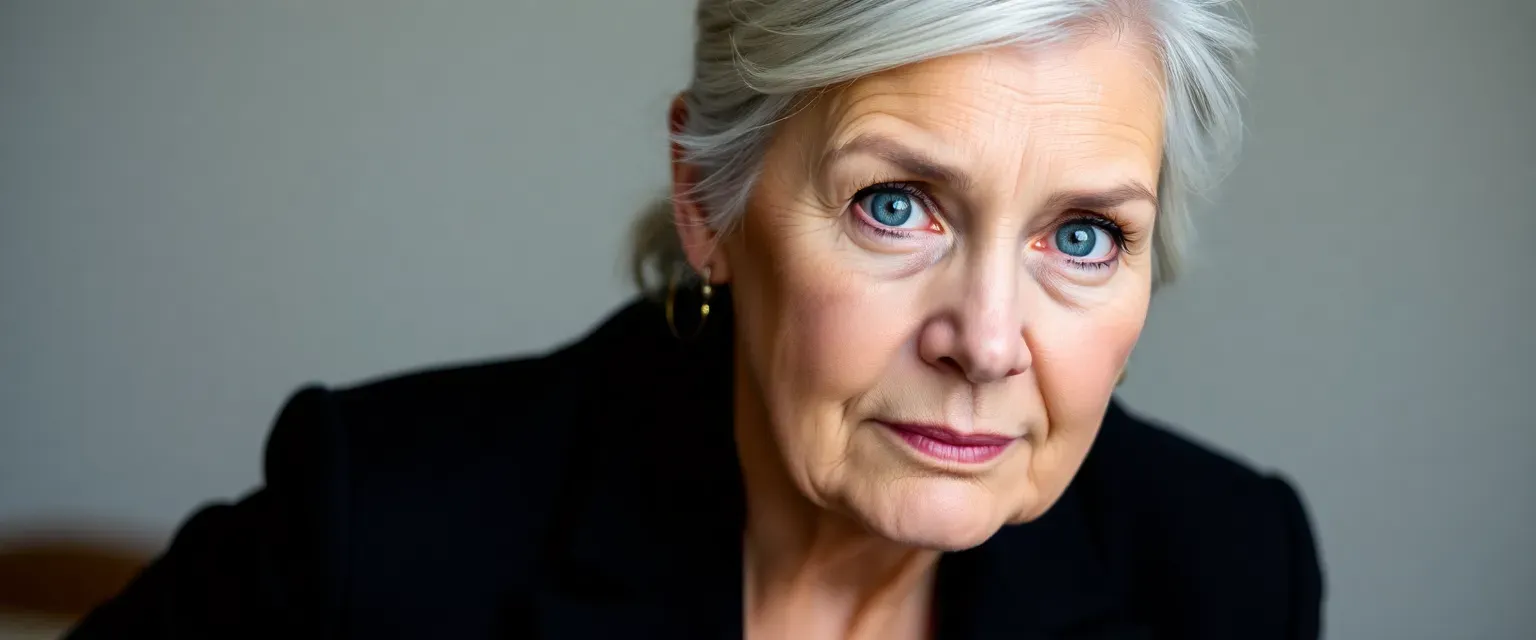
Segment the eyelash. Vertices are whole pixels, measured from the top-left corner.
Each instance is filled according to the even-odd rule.
[[[1136,241],[1137,236],[1111,215],[1097,212],[1077,211],[1051,225],[1053,230],[1063,225],[1075,223],[1089,224],[1106,232],[1117,246],[1117,253],[1127,250],[1128,245]],[[878,190],[897,190],[919,199],[931,214],[936,216],[939,209],[934,199],[918,185],[908,182],[879,182],[863,188],[855,193],[849,203],[850,208],[872,192]],[[903,239],[912,237],[911,233],[871,224],[860,220],[864,227],[872,232],[885,237]],[[1067,259],[1076,268],[1093,271],[1109,268],[1114,260],[1095,262]]]

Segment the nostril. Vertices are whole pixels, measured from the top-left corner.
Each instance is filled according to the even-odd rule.
[[[951,369],[958,374],[965,375],[966,372],[964,367],[956,360],[953,357],[945,356],[938,359],[940,365]]]

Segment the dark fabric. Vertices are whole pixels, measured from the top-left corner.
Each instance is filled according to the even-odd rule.
[[[583,340],[548,356],[417,373],[337,391],[314,387],[298,392],[280,413],[267,445],[264,486],[235,504],[205,507],[184,524],[168,551],[121,594],[81,622],[70,638],[740,638],[743,489],[730,428],[731,355],[728,317],[716,318],[697,341],[680,342],[670,335],[657,304],[636,301]],[[1005,528],[980,547],[943,556],[935,610],[940,638],[1051,638],[1286,639],[1318,637],[1323,586],[1308,519],[1295,491],[1283,479],[1258,473],[1112,405],[1088,459],[1061,500],[1039,521]]]

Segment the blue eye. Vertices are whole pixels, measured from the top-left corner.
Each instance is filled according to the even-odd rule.
[[[1088,222],[1069,222],[1059,227],[1054,236],[1056,248],[1070,257],[1084,261],[1099,261],[1108,257],[1115,247],[1115,241],[1105,229]]]
[[[910,218],[914,207],[911,196],[901,192],[881,192],[870,195],[868,210],[876,221],[888,226],[899,227]]]
[[[874,223],[883,227],[899,229],[924,229],[932,226],[933,222],[922,198],[908,190],[892,186],[870,188],[859,196],[855,202]]]

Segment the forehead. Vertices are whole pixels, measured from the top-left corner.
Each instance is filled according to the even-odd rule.
[[[1154,182],[1162,149],[1163,101],[1157,62],[1145,48],[1105,38],[1041,49],[1002,48],[939,58],[868,76],[846,86],[823,104],[821,138],[828,150],[870,133],[899,136],[927,147],[938,147],[986,166],[1048,163],[1062,169],[1076,169],[1084,165],[1115,165]]]

